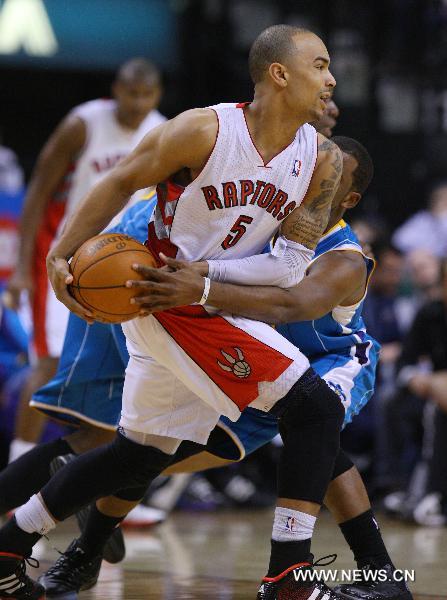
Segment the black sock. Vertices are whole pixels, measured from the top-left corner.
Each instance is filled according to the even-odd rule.
[[[79,539],[79,543],[88,556],[94,557],[101,553],[105,544],[114,530],[125,517],[113,517],[107,516],[98,510],[96,505],[92,505],[89,514],[84,531]]]
[[[304,562],[309,562],[310,549],[311,545],[311,538],[294,542],[282,542],[271,540],[271,555],[267,577],[276,577],[292,566]]]
[[[73,451],[69,445],[64,439],[61,438],[48,443],[38,445],[7,466],[4,470],[0,472],[0,514],[3,514],[24,504],[31,496],[39,491],[50,479],[49,465],[54,458],[61,455],[72,453]]]
[[[370,509],[358,516],[342,523],[339,526],[343,534],[353,553],[359,568],[369,564],[381,568],[387,564],[393,564],[383,541],[380,529],[374,516],[374,512]]]
[[[26,557],[30,556],[33,547],[42,536],[37,533],[32,533],[30,534],[22,530],[17,524],[15,517],[12,517],[0,530],[0,556],[2,552],[11,553]]]

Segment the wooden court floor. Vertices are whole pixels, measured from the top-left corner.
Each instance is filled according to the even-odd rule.
[[[259,582],[264,573],[268,559],[272,510],[205,514],[179,512],[172,515],[168,521],[154,529],[126,533],[127,556],[121,565],[104,564],[96,587],[79,595],[79,600],[255,600]],[[447,600],[447,529],[430,529],[401,524],[380,517],[380,522],[386,543],[397,567],[402,569],[415,570],[415,582],[410,584],[415,600]],[[338,570],[355,568],[350,551],[328,513],[323,513],[318,523],[313,550],[317,558],[333,553],[338,555],[337,561],[330,567]],[[41,570],[47,568],[58,556],[56,549],[63,550],[78,530],[73,522],[68,522],[52,535],[49,541],[41,542],[34,555],[41,561]]]

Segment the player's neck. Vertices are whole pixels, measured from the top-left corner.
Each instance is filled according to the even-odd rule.
[[[252,103],[244,109],[247,125],[251,136],[257,148],[266,163],[293,142],[297,130],[305,121],[300,121],[295,117],[291,119],[290,114],[285,115],[280,106],[275,107],[272,103],[268,102],[268,97],[257,93]]]
[[[339,223],[339,222],[343,217],[345,210],[336,210],[338,211],[331,212],[328,223],[327,227],[323,234],[324,235],[328,232]]]
[[[137,122],[133,119],[130,118],[124,113],[117,108],[115,114],[116,119],[120,126],[126,129],[133,130],[133,131],[137,130],[141,122],[141,120]]]

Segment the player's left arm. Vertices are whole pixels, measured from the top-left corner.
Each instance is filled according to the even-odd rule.
[[[335,143],[318,134],[318,160],[308,190],[302,204],[289,215],[282,223],[279,237],[271,253],[232,260],[207,260],[211,280],[249,285],[273,285],[286,288],[296,285],[303,277],[307,267],[313,257],[315,248],[328,223],[332,201],[338,188],[343,166],[342,152]]]
[[[246,286],[212,281],[207,303],[221,310],[253,319],[276,324],[297,321],[312,320],[320,318],[339,305],[351,306],[361,300],[365,290],[367,273],[364,258],[359,252],[347,251],[332,251],[320,257],[311,264],[307,276],[295,287],[287,289],[269,286]],[[191,304],[200,300],[203,292],[204,280],[194,265],[171,259],[165,259],[176,272],[138,267],[142,274],[146,276],[146,281],[132,283],[146,289],[149,295],[134,298],[145,312],[157,312],[178,306]]]

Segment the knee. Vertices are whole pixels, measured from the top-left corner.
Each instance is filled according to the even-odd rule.
[[[70,434],[64,438],[76,454],[82,454],[88,451],[113,441],[115,436],[115,432],[88,425],[82,425],[80,429]]]
[[[343,424],[345,413],[344,408],[339,396],[333,391],[325,381],[317,375],[314,384],[307,389],[300,389],[299,382],[292,388],[288,405],[280,420],[280,431],[315,425],[339,433]]]
[[[160,474],[169,464],[172,460],[172,455],[165,453],[158,449],[151,446],[147,446],[131,441],[119,432],[117,432],[115,439],[109,447],[115,465],[123,472],[128,474],[129,478],[129,484],[131,487],[138,486],[144,486],[149,481]]]

